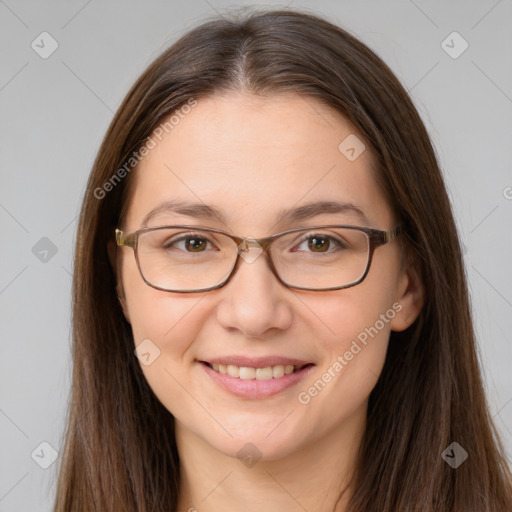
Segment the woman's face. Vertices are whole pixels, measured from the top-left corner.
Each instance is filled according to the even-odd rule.
[[[234,276],[224,287],[207,292],[182,294],[157,290],[144,283],[131,248],[118,249],[118,261],[124,297],[123,308],[132,327],[135,345],[143,344],[142,370],[156,396],[176,419],[177,432],[233,457],[243,448],[271,460],[304,449],[323,438],[343,433],[357,436],[364,428],[368,397],[383,367],[390,330],[402,330],[415,320],[418,307],[411,275],[402,268],[398,242],[394,241],[376,249],[369,274],[360,285],[336,291],[308,291],[286,288],[271,272],[264,252],[251,261],[241,260]],[[140,163],[123,228],[128,233],[146,226],[182,224],[218,228],[242,236],[258,238],[293,228],[333,224],[369,226],[388,231],[396,222],[370,168],[370,151],[362,151],[350,124],[335,112],[312,99],[290,94],[260,98],[249,94],[233,94],[202,99],[164,136]],[[248,379],[220,375],[204,363],[227,363],[250,368],[310,364],[305,370],[281,377],[281,368],[272,368],[273,381],[268,381],[269,369],[257,372],[266,379],[254,379],[254,370],[241,370]],[[344,202],[358,208],[346,208],[336,212],[317,212],[303,218],[276,223],[282,213],[304,205],[323,201]],[[192,203],[217,209],[224,221],[205,215],[205,209],[185,214],[163,209],[143,223],[147,214],[166,202]]]

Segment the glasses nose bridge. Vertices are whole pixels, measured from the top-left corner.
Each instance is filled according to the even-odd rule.
[[[266,253],[266,263],[271,273],[280,281],[281,281],[274,264],[270,251],[267,250],[271,244],[275,237],[276,236],[271,236],[263,238],[230,236],[236,242],[236,259],[230,274],[224,285],[233,278],[239,269],[242,260],[248,264],[252,263],[262,255]],[[256,252],[251,253],[251,249]]]
[[[237,260],[243,259],[247,263],[251,263],[261,254],[265,253],[267,257],[267,261],[271,271],[277,275],[272,258],[272,256],[268,250],[275,236],[271,236],[263,238],[256,238],[248,236],[250,237],[236,237],[237,247]],[[255,257],[250,255],[250,249],[256,250]],[[236,267],[239,267],[237,263]]]
[[[261,249],[266,252],[268,247],[269,247],[273,237],[268,237],[259,239],[252,237],[246,237],[244,238],[240,237],[237,241],[238,250],[244,252],[250,251],[250,248]]]

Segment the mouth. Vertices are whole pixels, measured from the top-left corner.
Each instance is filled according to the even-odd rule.
[[[243,380],[265,380],[278,379],[291,374],[296,373],[308,367],[313,366],[313,363],[309,363],[300,365],[285,365],[279,364],[271,366],[258,367],[244,366],[239,366],[231,364],[213,363],[205,361],[199,361],[204,365],[216,372],[223,375]]]
[[[198,366],[203,369],[207,377],[221,389],[236,397],[247,400],[267,399],[281,394],[302,382],[315,367],[314,363],[282,356],[250,357],[242,355],[233,355],[216,358],[209,361],[197,359]]]

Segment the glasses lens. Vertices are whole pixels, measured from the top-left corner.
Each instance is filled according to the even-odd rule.
[[[369,238],[365,232],[356,229],[346,228],[320,228],[322,229],[305,230],[287,234],[275,240],[271,247],[271,252],[275,267],[282,280],[292,286],[314,289],[322,289],[346,286],[356,283],[364,276],[368,265],[370,249]]]
[[[215,287],[225,281],[232,271],[237,259],[237,243],[229,237],[223,234],[201,229],[171,228],[166,227],[143,232],[139,235],[137,247],[137,257],[142,275],[149,284],[165,290],[182,291],[192,291]],[[370,244],[366,233],[357,229],[324,227],[319,229],[306,229],[286,234],[275,239],[269,248],[278,276],[290,286],[318,290],[348,286],[357,282],[364,276],[369,262]]]
[[[168,290],[187,291],[213,287],[222,282],[228,277],[236,260],[236,243],[228,237],[219,233],[199,229],[193,230],[182,228],[163,228],[140,233],[136,250],[141,273],[146,281],[156,287]]]

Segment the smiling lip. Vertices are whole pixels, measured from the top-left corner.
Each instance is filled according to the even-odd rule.
[[[279,356],[253,357],[255,358],[244,356],[227,356],[223,357],[220,357],[208,359],[200,360],[200,362],[215,364],[235,365],[236,366],[242,367],[263,368],[268,366],[285,365],[292,365],[298,367],[303,366],[311,362],[297,359],[289,358]]]
[[[208,361],[197,361],[205,373],[209,377],[224,390],[238,397],[246,399],[261,399],[270,397],[278,394],[302,380],[305,376],[315,365],[301,360],[279,357],[278,356],[259,358],[252,358],[241,356],[229,356],[231,357],[214,358]],[[292,365],[299,368],[290,374],[286,374],[281,377],[267,380],[247,379],[242,379],[217,372],[209,366],[211,364],[229,364],[242,367],[263,368],[268,366],[287,365]]]

